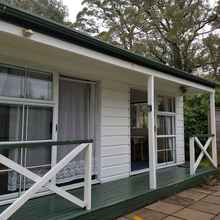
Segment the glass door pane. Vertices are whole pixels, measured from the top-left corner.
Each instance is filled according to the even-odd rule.
[[[92,117],[95,117],[90,112],[94,112],[95,106],[91,106],[91,100],[95,98],[91,96],[91,85],[86,83],[82,83],[69,80],[62,79],[60,80],[59,93],[59,114],[58,139],[63,141],[70,140],[83,140],[93,138],[91,135],[94,128],[91,125]],[[57,183],[66,185],[71,183],[75,181],[81,181],[84,176],[84,152],[79,155],[66,166],[62,171],[58,173],[57,178]],[[62,159],[63,157],[78,145],[67,145],[58,147],[58,160]],[[95,176],[95,146],[93,149],[93,173]]]
[[[44,107],[28,106],[27,111],[27,120],[26,140],[48,140],[52,139],[52,125],[53,109],[48,107]],[[45,164],[50,164],[51,158],[51,151],[49,147],[46,147],[42,145],[41,146],[33,148],[28,150],[27,158],[27,162],[28,166],[37,166]],[[38,155],[37,157],[35,156]]]
[[[175,99],[174,97],[162,96],[158,96],[157,99],[157,107],[158,111],[163,112],[175,112]]]
[[[159,138],[158,136],[157,140],[157,144],[158,158],[158,163],[165,163],[174,161],[174,157],[175,141],[175,137],[165,137]]]
[[[26,106],[26,122],[25,120],[26,127],[24,135],[25,140],[29,141],[32,140],[48,140],[52,139],[52,126],[53,112],[53,108],[49,107],[33,106]],[[49,170],[51,166],[51,147],[41,144],[32,148],[26,148],[24,151],[24,166],[29,168],[32,171],[41,176],[45,174]],[[33,182],[25,177],[22,183],[25,189],[29,188]]]
[[[0,141],[11,141],[34,140],[47,140],[52,138],[52,123],[53,109],[46,107],[41,107],[17,105],[0,104],[0,129]],[[33,148],[22,148],[21,144],[21,148],[17,149],[5,150],[0,150],[1,154],[18,163],[23,166],[27,167],[34,172],[40,175],[46,174],[51,165],[51,148],[41,145],[37,146]],[[33,183],[32,181],[24,177],[2,165],[0,165],[0,194],[9,194],[7,193],[22,191],[30,187]]]
[[[148,141],[148,122],[147,101],[147,93],[142,91],[135,90],[131,90],[131,105],[130,109],[131,127],[131,171],[135,171],[145,169],[149,167],[149,162]]]
[[[24,97],[24,79],[25,71],[22,69],[16,68],[2,67],[1,65],[0,70],[0,96],[15,97],[21,98]]]
[[[158,115],[157,118],[157,135],[174,135],[175,133],[175,118],[174,116],[170,116]]]
[[[22,106],[20,105],[0,104],[0,141],[17,141],[21,140],[22,130]]]
[[[20,141],[22,138],[22,120],[23,106],[19,105],[1,104],[0,105],[0,141]],[[9,193],[16,192],[18,189],[18,177],[19,175],[15,172],[0,164],[0,195],[8,194]],[[0,150],[0,153],[6,157],[14,161],[19,163],[20,161],[20,150],[18,149],[13,149],[9,150],[5,149],[7,150]]]
[[[42,73],[38,71],[29,70],[27,76],[27,85],[26,94],[27,98],[45,100],[52,100],[52,91],[53,93],[52,84],[52,74],[44,73]]]

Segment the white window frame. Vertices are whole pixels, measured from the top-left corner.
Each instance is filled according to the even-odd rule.
[[[0,104],[6,104],[19,105],[23,108],[23,112],[25,107],[31,106],[35,106],[52,108],[53,115],[52,126],[54,128],[54,116],[56,109],[56,103],[54,99],[55,98],[54,83],[54,73],[46,71],[43,71],[36,69],[25,67],[19,67],[14,65],[0,64],[1,66],[10,68],[21,69],[26,73],[27,70],[31,70],[36,72],[36,75],[38,71],[42,74],[51,74],[52,78],[52,95],[51,100],[47,100],[35,99],[19,97],[14,97],[0,96]],[[6,202],[14,199],[18,197],[22,191],[21,190],[21,186],[19,186],[19,188],[18,192],[5,194],[4,195],[0,195],[0,205],[6,204],[9,202]],[[52,166],[52,162],[51,164],[41,165],[36,167],[39,167]],[[51,139],[45,141],[53,140],[54,134],[54,130],[53,128],[52,131],[52,135]],[[4,169],[6,170],[1,170],[0,172],[9,171],[11,170],[9,169]],[[24,114],[22,114],[22,122],[24,122]],[[31,166],[27,168],[35,168],[36,166]],[[51,152],[51,159],[53,155],[52,149]],[[40,191],[39,194],[40,194],[44,191]],[[23,140],[23,136],[22,134],[22,138],[21,142]],[[22,151],[24,151],[23,153],[25,153],[24,148]],[[39,140],[40,143],[43,140]],[[12,141],[8,141],[9,144]],[[22,128],[23,130],[23,125]]]
[[[157,148],[156,153],[157,167],[160,168],[161,168],[173,165],[176,163],[176,114],[176,98],[175,96],[165,95],[157,94],[156,98],[156,102],[155,106],[156,112],[155,116],[156,128],[155,127],[156,133],[156,144]],[[174,140],[174,144],[172,154],[173,152],[173,160],[168,162],[158,163],[158,152],[161,151],[166,151],[164,150],[158,150],[158,144],[157,146],[158,138],[173,138]],[[174,122],[174,134],[170,135],[158,135],[157,132],[157,126],[158,126],[157,122],[158,116],[169,116],[174,117],[173,124]],[[158,98],[159,96],[172,98],[174,103],[174,108],[175,106],[174,112],[158,111]]]

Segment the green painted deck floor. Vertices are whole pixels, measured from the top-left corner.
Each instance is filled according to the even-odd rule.
[[[66,220],[79,219],[77,220],[92,219],[96,220],[103,219],[112,219],[120,215],[125,214],[143,206],[151,203],[161,198],[168,196],[186,188],[196,185],[198,182],[203,180],[205,176],[213,174],[215,171],[211,170],[201,171],[194,177],[189,177],[189,169],[182,167],[171,167],[173,168],[160,169],[157,173],[158,189],[154,191],[149,191],[149,178],[147,173],[134,176],[124,179],[102,184],[93,185],[92,190],[92,210],[89,212],[76,206],[56,195],[51,195],[30,200],[13,216],[9,219],[14,220]],[[75,195],[82,197],[83,193],[83,189],[78,189],[70,191]],[[7,206],[1,206],[0,211],[4,210]]]

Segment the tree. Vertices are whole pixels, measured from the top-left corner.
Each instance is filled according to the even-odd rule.
[[[144,15],[142,7],[136,7],[136,1],[126,0],[89,0],[84,0],[82,4],[86,6],[82,10],[77,16],[77,20],[74,27],[80,30],[88,33],[108,42],[121,47],[125,49],[132,50],[136,42],[139,37],[140,31],[139,27],[140,22],[145,18],[141,17]],[[139,1],[140,5],[144,6],[143,5],[143,1]]]
[[[220,29],[220,0],[218,0],[217,4],[215,8],[215,12],[217,16],[217,19],[214,21],[213,26],[216,28]]]
[[[208,118],[209,108],[209,98],[207,94],[197,94],[199,95],[189,96],[185,96],[184,99],[184,127],[185,147],[185,152],[186,160],[189,160],[189,141],[190,137],[195,136],[199,134],[208,134],[209,132],[208,126],[207,126],[209,122]],[[205,140],[201,140],[201,136],[200,138],[201,142]]]
[[[217,20],[217,14],[210,7],[207,0],[166,0],[152,1],[130,0],[83,0],[84,9],[77,15],[77,20],[74,26],[79,29],[108,42],[113,44],[143,55],[147,57],[150,57],[180,69],[190,72],[202,66],[201,62],[203,54],[201,52],[204,46],[201,39],[211,31],[208,26]]]
[[[61,23],[65,24],[65,19],[68,15],[68,11],[66,6],[63,4],[61,0],[1,0],[3,3],[26,10],[30,12],[38,15],[52,20]]]
[[[217,34],[210,34],[208,37],[203,40],[205,46],[203,52],[205,54],[204,57],[206,61],[205,63],[204,61],[203,69],[208,72],[209,76],[216,80],[216,76],[219,75],[220,75],[220,36]]]

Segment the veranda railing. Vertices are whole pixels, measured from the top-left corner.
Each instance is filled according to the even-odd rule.
[[[191,175],[195,175],[196,171],[205,155],[209,161],[210,161],[213,166],[213,167],[217,168],[218,164],[217,163],[216,155],[214,155],[215,151],[212,149],[216,146],[211,143],[214,141],[215,141],[215,135],[198,135],[190,138],[190,145],[189,143],[190,149],[190,173]],[[198,147],[199,147],[200,151],[201,151],[198,157],[196,159],[196,152],[195,148]],[[203,145],[200,140],[202,138],[206,138],[205,144]],[[208,151],[208,149],[211,145],[211,156],[210,153]]]
[[[52,141],[49,140],[45,141],[35,141],[13,142],[10,143],[6,142],[0,142],[0,150],[6,149],[29,148],[37,147],[41,145],[49,147],[54,146],[60,146],[64,147],[68,145],[79,145],[71,151],[62,159],[57,163],[42,177],[29,170],[25,167],[12,160],[1,154],[0,155],[0,163],[7,167],[28,178],[34,182],[34,184],[18,198],[6,209],[0,214],[0,219],[5,220],[10,217],[30,199],[43,187],[47,187],[51,191],[55,193],[69,201],[83,208],[90,210],[91,208],[91,187],[92,165],[92,150],[93,140],[61,141]],[[83,151],[85,151],[85,162],[84,185],[84,199],[82,200],[73,195],[61,188],[55,185],[55,184],[52,180],[55,178],[57,173],[59,172],[70,162],[78,155]]]

